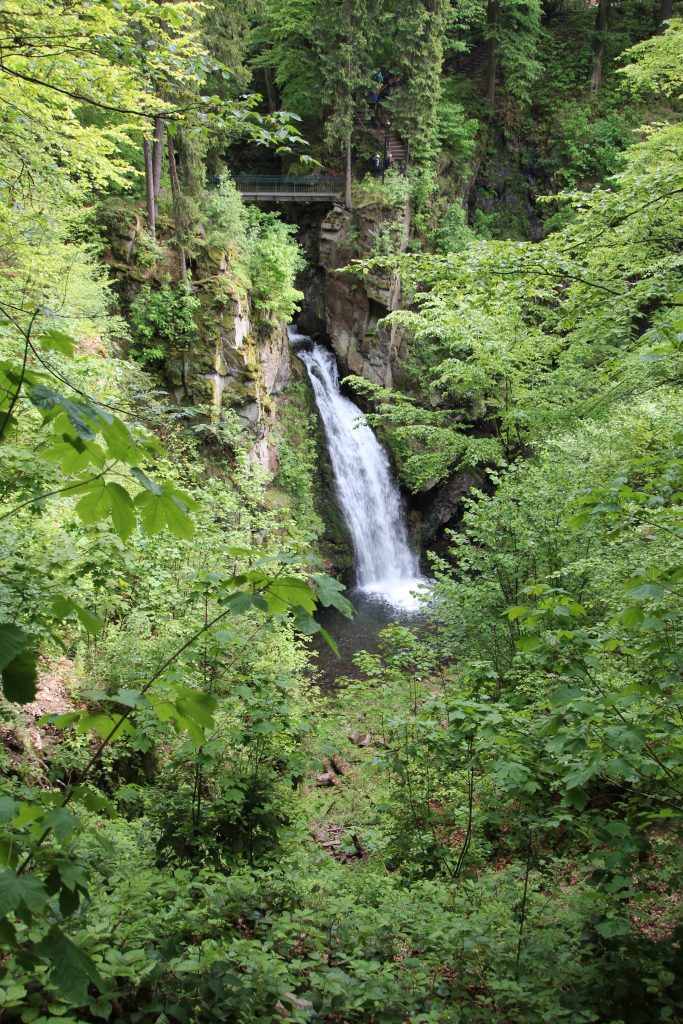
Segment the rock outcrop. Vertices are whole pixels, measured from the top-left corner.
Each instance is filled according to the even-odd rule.
[[[406,355],[404,332],[394,324],[379,323],[389,312],[401,308],[400,280],[393,271],[377,271],[359,275],[341,271],[351,260],[371,255],[382,239],[390,238],[397,249],[404,249],[408,239],[408,210],[401,214],[367,202],[350,212],[339,206],[334,206],[321,223],[317,251],[318,265],[314,294],[317,318],[320,305],[324,312],[326,334],[330,339],[343,369],[381,385],[389,387],[403,384],[401,364]]]
[[[270,437],[276,418],[278,400],[290,380],[290,349],[285,325],[261,315],[255,316],[249,298],[232,283],[227,262],[223,259],[196,281],[196,296],[199,300],[197,341],[184,354],[174,382],[176,392],[184,390],[195,403],[211,404],[216,418],[222,409],[232,408],[253,440],[249,455],[274,473],[278,469],[277,450]]]
[[[215,419],[222,409],[231,408],[240,420],[247,436],[251,438],[250,457],[275,473],[278,468],[277,447],[271,438],[279,400],[290,379],[290,353],[286,326],[268,317],[267,310],[254,310],[249,296],[240,285],[225,252],[207,249],[199,252],[193,270],[192,295],[198,304],[194,314],[197,330],[194,338],[181,349],[166,350],[160,369],[176,402],[206,406]],[[179,279],[179,271],[173,246],[159,244],[152,261],[145,259],[145,246],[150,247],[142,218],[127,208],[117,209],[108,222],[109,250],[106,259],[114,275],[115,284],[124,308],[128,309],[144,285]]]

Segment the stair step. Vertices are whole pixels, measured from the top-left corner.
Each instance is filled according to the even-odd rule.
[[[386,142],[387,152],[390,153],[395,163],[403,163],[407,162],[409,151],[409,146],[403,139],[391,130],[386,137]],[[383,128],[375,124],[364,124],[359,121],[360,124],[375,141],[377,146],[377,151],[380,155],[384,152],[385,138],[385,132]],[[358,121],[358,111],[356,115]]]

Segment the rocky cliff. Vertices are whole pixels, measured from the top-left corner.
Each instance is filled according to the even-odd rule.
[[[341,372],[360,376],[375,384],[408,392],[413,391],[404,369],[408,355],[406,334],[402,328],[382,321],[389,313],[402,307],[400,278],[392,271],[375,271],[359,274],[342,271],[351,261],[383,254],[388,240],[393,252],[405,250],[409,238],[410,210],[383,207],[375,202],[362,202],[351,212],[336,204],[315,221],[306,222],[300,236],[311,265],[299,283],[307,298],[298,323],[303,332],[326,340],[336,352]],[[419,494],[407,496],[410,529],[416,544],[422,547],[438,545],[446,530],[456,525],[462,515],[463,499],[472,487],[487,488],[487,479],[481,471],[465,467],[446,481]]]
[[[171,393],[178,402],[206,406],[212,417],[217,418],[221,409],[233,409],[251,442],[250,457],[275,473],[278,467],[277,447],[272,437],[279,402],[291,376],[290,354],[286,325],[269,317],[266,310],[254,311],[250,297],[238,280],[227,254],[200,248],[193,267],[191,294],[196,303],[194,314],[196,329],[191,340],[166,350],[160,370]],[[164,281],[178,281],[179,273],[171,246],[159,245],[150,264],[146,250],[150,246],[141,217],[112,217],[109,227],[109,249],[107,257],[124,310],[128,310],[145,284],[157,286]]]
[[[198,277],[194,288],[200,305],[197,316],[198,332],[196,342],[184,352],[180,371],[173,382],[177,393],[185,391],[193,402],[211,403],[216,418],[222,409],[233,409],[247,434],[253,441],[249,455],[274,473],[278,467],[277,447],[271,437],[277,416],[278,403],[291,378],[290,353],[286,326],[263,315],[255,316],[249,296],[240,291],[231,280],[228,265],[223,257],[218,264],[205,269],[204,276]]]
[[[378,322],[402,303],[399,277],[391,271],[366,273],[361,276],[342,271],[352,260],[371,256],[390,239],[397,250],[404,250],[409,234],[409,211],[392,209],[368,202],[350,211],[336,205],[325,214],[316,231],[302,232],[302,239],[312,266],[301,283],[306,295],[306,303],[299,322],[302,329],[313,336],[325,335],[333,347],[343,370],[387,387],[405,385],[401,364],[406,355],[404,334],[397,326]]]

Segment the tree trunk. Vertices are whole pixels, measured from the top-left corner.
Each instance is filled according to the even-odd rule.
[[[154,137],[152,154],[153,183],[155,206],[155,211],[158,215],[158,201],[160,190],[160,186],[162,166],[164,123],[163,119],[160,115],[156,115],[154,123]]]
[[[493,111],[495,103],[497,71],[498,64],[497,41],[494,34],[498,19],[500,6],[500,0],[489,0],[487,11],[487,23],[489,32],[486,87],[486,97],[489,108]]]
[[[148,223],[148,229],[152,237],[156,239],[156,212],[154,191],[153,172],[152,149],[149,138],[145,138],[143,143],[145,172],[146,196],[146,200]]]
[[[658,22],[658,26],[657,30],[658,34],[663,34],[666,30],[667,24],[673,15],[674,0],[661,0]]]
[[[272,114],[276,111],[278,107],[277,94],[273,74],[273,69],[270,67],[264,67],[264,74],[269,112]]]
[[[593,65],[590,83],[591,93],[597,93],[600,87],[602,76],[602,65],[609,20],[610,6],[611,0],[600,0],[596,17],[593,41]]]
[[[186,286],[188,285],[186,256],[182,241],[182,211],[180,186],[178,176],[173,137],[169,133],[167,146],[168,150],[168,160],[176,235],[176,239],[178,251],[180,275],[182,280]]]
[[[345,178],[344,204],[347,210],[352,210],[352,147],[351,138],[349,134],[346,145]]]

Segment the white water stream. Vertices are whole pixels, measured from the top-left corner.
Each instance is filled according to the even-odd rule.
[[[358,407],[340,392],[337,366],[334,354],[290,327],[290,340],[308,371],[327,441],[334,476],[337,498],[353,543],[358,588],[364,593],[405,610],[417,610],[421,603],[414,593],[424,588],[426,581],[420,575],[418,557],[410,547],[399,490],[392,478],[388,457]]]

